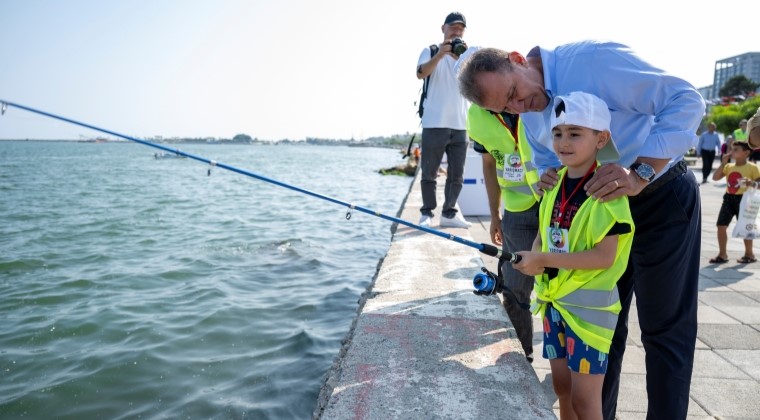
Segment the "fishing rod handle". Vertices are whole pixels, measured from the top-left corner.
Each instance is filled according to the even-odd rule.
[[[502,258],[506,261],[513,264],[519,263],[522,259],[522,257],[518,254],[514,253],[504,252]]]

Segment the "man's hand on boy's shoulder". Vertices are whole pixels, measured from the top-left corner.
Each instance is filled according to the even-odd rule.
[[[598,168],[590,181],[586,184],[585,188],[587,195],[604,202],[610,201],[623,196],[637,196],[649,183],[642,179],[638,175],[628,168],[624,168],[617,164],[605,164]]]

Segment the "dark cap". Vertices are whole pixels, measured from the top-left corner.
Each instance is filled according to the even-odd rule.
[[[446,18],[444,24],[451,24],[460,23],[464,26],[466,27],[466,22],[465,18],[462,13],[456,12],[451,12]]]

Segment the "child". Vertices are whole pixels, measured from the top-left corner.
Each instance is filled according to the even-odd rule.
[[[730,152],[723,155],[721,159],[721,164],[713,175],[713,180],[717,181],[726,176],[727,180],[726,189],[717,222],[717,232],[719,248],[719,255],[709,260],[710,264],[720,264],[728,262],[727,249],[727,228],[734,216],[738,217],[741,199],[748,185],[755,181],[760,180],[760,170],[756,164],[748,161],[752,151],[746,140],[735,139]],[[746,264],[756,262],[753,250],[753,241],[745,239],[744,244],[745,249],[743,257],[737,260],[738,263]],[[727,163],[732,157],[736,163]]]
[[[582,188],[597,168],[597,153],[611,155],[615,160],[620,158],[610,135],[611,115],[605,102],[596,96],[581,92],[573,92],[566,96],[556,96],[551,121],[554,150],[565,167],[558,172],[559,181],[555,187],[544,194],[539,211],[539,232],[530,251],[517,252],[523,259],[513,267],[528,275],[535,275],[536,298],[533,302],[534,313],[541,312],[544,328],[544,344],[543,357],[550,360],[554,390],[558,396],[561,418],[602,419],[602,387],[607,367],[607,357],[621,306],[616,284],[626,269],[632,244],[634,226],[626,195],[606,203],[588,198]]]

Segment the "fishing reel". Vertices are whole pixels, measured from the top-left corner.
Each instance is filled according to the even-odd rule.
[[[511,300],[524,310],[529,310],[530,306],[528,302],[521,301],[509,287],[504,284],[503,274],[500,270],[504,263],[509,263],[513,264],[517,263],[522,259],[520,255],[508,253],[499,258],[498,275],[492,272],[485,267],[481,267],[482,273],[476,274],[473,280],[473,284],[474,288],[473,293],[479,296],[489,296],[502,293],[506,299]]]
[[[496,274],[492,272],[485,267],[481,267],[482,273],[478,273],[473,280],[473,285],[475,289],[473,293],[480,296],[488,296],[505,292],[512,292],[504,284],[503,276],[501,272],[501,267],[503,263],[510,263],[515,264],[521,260],[521,256],[517,254],[507,253],[499,258],[498,270],[500,274]]]
[[[504,283],[502,275],[496,275],[485,267],[481,267],[482,273],[476,274],[473,280],[473,285],[475,289],[473,293],[480,296],[489,296],[500,293],[503,293],[504,289]]]

